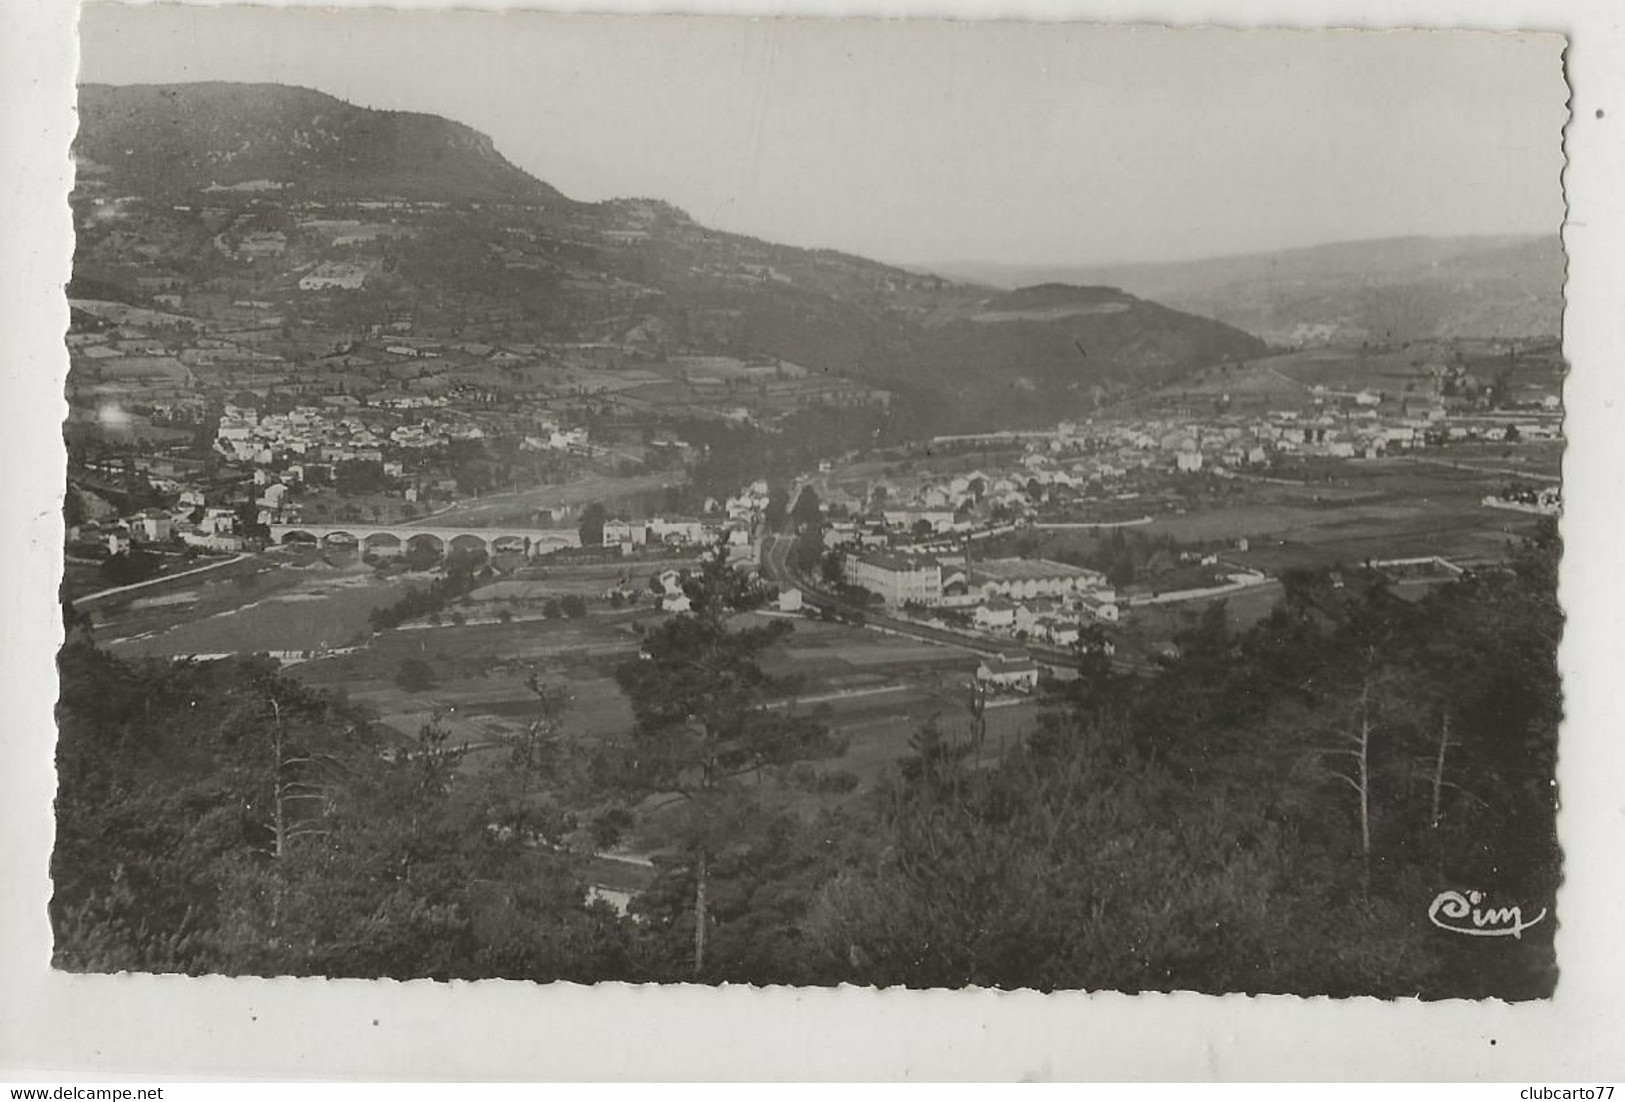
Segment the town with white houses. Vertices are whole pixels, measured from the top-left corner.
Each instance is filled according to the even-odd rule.
[[[1133,555],[1099,553],[1173,518],[1192,516],[1255,488],[1337,482],[1325,465],[1450,464],[1451,457],[1496,446],[1505,455],[1558,438],[1560,402],[1550,393],[1510,410],[1436,397],[1431,401],[1371,391],[1337,392],[1305,386],[1294,408],[1236,409],[1228,392],[1216,395],[1209,413],[1127,414],[1061,422],[1051,428],[941,437],[891,450],[889,463],[862,452],[827,457],[781,481],[756,477],[728,495],[685,497],[692,512],[666,512],[581,501],[504,514],[495,526],[467,521],[499,486],[471,488],[468,457],[505,445],[515,457],[551,458],[561,471],[614,470],[618,444],[597,445],[588,426],[563,424],[556,414],[493,414],[488,395],[465,385],[422,392],[324,396],[318,403],[244,391],[223,399],[204,462],[165,454],[165,449],[86,464],[87,477],[142,479],[154,503],[126,515],[87,518],[70,528],[70,545],[110,557],[181,548],[186,557],[232,555],[312,539],[324,546],[356,545],[380,562],[404,553],[412,539],[473,539],[491,553],[522,548],[527,563],[547,549],[597,549],[625,562],[697,555],[721,543],[735,562],[780,588],[779,610],[807,615],[865,609],[908,627],[971,640],[994,661],[977,666],[975,678],[996,690],[1032,691],[1039,668],[1065,673],[1066,656],[1092,651],[1114,657],[1141,609],[1230,595],[1269,584],[1275,571],[1251,558],[1253,534],[1179,541],[1136,573]],[[1548,515],[1559,509],[1556,481],[1509,470],[1505,485],[1482,498],[1481,507]],[[651,579],[653,608],[684,612],[686,569],[668,568]],[[1051,558],[1030,547],[1036,535],[1057,546],[1087,538],[1098,546],[1095,556]],[[697,457],[668,431],[646,434],[685,466]],[[780,537],[799,548],[775,565],[769,551]],[[1171,643],[1139,640],[1147,654],[1172,653]],[[522,520],[535,535],[503,533]]]

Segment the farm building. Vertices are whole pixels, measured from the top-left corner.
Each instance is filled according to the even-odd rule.
[[[1030,657],[1022,656],[1012,658],[1002,655],[982,661],[976,672],[976,679],[979,684],[995,688],[1008,689],[1020,692],[1029,692],[1036,688],[1039,677],[1038,665]]]

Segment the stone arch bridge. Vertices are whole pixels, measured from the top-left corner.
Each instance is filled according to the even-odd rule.
[[[311,542],[323,546],[352,543],[364,551],[403,550],[410,545],[429,542],[443,553],[453,548],[488,551],[505,550],[520,551],[531,558],[557,550],[581,546],[579,534],[576,529],[556,528],[389,525],[350,523],[325,524],[277,523],[269,525],[271,543],[278,545],[294,542]]]

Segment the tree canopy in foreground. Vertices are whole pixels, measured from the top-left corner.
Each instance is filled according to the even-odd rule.
[[[783,693],[760,664],[788,628],[740,626],[750,587],[720,561],[688,582],[694,608],[655,627],[617,677],[636,717],[624,735],[598,742],[576,737],[563,696],[537,680],[535,718],[495,768],[470,771],[438,722],[412,740],[389,736],[358,708],[300,686],[262,657],[203,662],[123,661],[80,641],[62,650],[54,920],[57,965],[68,970],[407,977],[885,984],[1527,999],[1554,990],[1553,917],[1512,938],[1459,937],[1429,923],[1429,904],[1441,891],[1477,889],[1532,912],[1553,907],[1560,876],[1554,776],[1560,706],[1555,528],[1489,570],[1405,602],[1374,576],[1293,575],[1272,615],[1237,633],[1218,604],[1190,618],[1175,658],[1151,678],[1118,676],[1096,664],[1052,691],[1039,728],[991,757],[958,720],[926,724],[880,782],[847,794],[820,762],[841,749],[815,717],[763,706]],[[597,865],[632,837],[655,842],[650,876],[623,914],[599,898]],[[775,787],[811,794],[794,802],[767,798]]]

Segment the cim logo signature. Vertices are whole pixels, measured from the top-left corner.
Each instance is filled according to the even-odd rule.
[[[1511,936],[1520,939],[1523,932],[1539,923],[1547,916],[1547,910],[1543,907],[1538,914],[1526,921],[1520,906],[1502,907],[1481,907],[1486,897],[1481,891],[1469,890],[1465,894],[1454,891],[1445,891],[1435,897],[1428,909],[1428,917],[1435,926],[1447,931],[1470,936],[1487,937]]]

